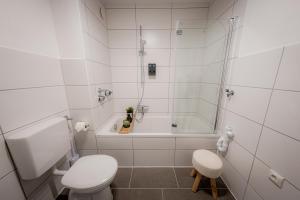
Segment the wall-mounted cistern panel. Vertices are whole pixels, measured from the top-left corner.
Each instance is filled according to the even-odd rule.
[[[15,133],[10,133],[6,138],[7,143],[19,173],[23,179],[27,180],[36,178],[40,176],[52,167],[65,155],[70,151],[70,142],[68,134],[68,127],[67,122],[65,118],[59,117],[60,118],[55,118],[24,129]]]

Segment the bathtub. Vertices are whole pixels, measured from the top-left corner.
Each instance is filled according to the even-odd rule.
[[[160,167],[165,166],[169,167],[171,166],[184,167],[191,166],[192,152],[197,149],[207,149],[215,151],[218,135],[204,132],[198,133],[181,133],[176,130],[175,134],[171,124],[171,116],[165,115],[150,116],[146,115],[140,124],[135,121],[133,132],[128,134],[119,134],[118,131],[122,124],[125,115],[114,115],[104,124],[102,128],[97,131],[96,135],[98,152],[115,157],[121,167],[130,167],[135,166],[140,167],[155,166]]]

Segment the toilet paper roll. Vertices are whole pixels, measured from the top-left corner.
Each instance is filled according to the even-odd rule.
[[[84,132],[88,131],[89,127],[89,123],[87,122],[77,122],[75,125],[75,130],[78,132],[84,131]]]

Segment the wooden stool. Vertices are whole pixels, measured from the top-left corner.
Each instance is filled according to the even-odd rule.
[[[210,180],[212,192],[213,199],[217,199],[218,195],[217,196],[216,178],[217,178],[221,175],[223,166],[222,160],[214,153],[210,151],[206,150],[197,150],[195,151],[194,151],[192,160],[193,166],[194,167],[191,173],[191,176],[196,177],[192,187],[192,192],[197,192],[201,179],[202,175],[203,176],[210,178]]]

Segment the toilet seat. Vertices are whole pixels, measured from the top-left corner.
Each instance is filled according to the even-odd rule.
[[[86,156],[79,159],[66,173],[62,178],[61,183],[66,187],[76,192],[81,193],[91,193],[96,192],[108,186],[113,180],[115,176],[117,171],[118,165],[117,161],[113,157],[105,155],[92,155],[90,156]]]

